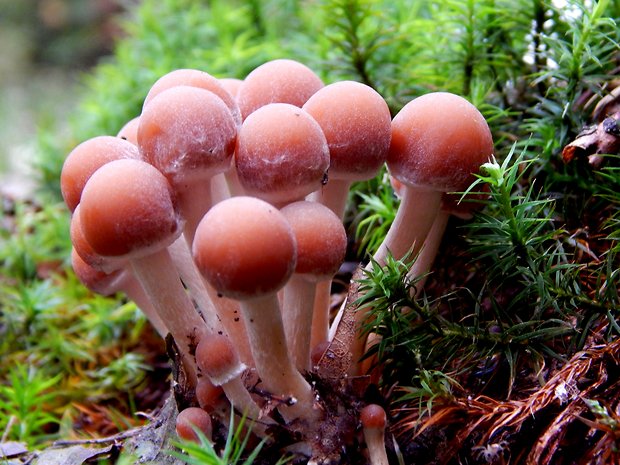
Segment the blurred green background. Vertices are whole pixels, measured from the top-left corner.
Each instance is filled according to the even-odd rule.
[[[125,0],[0,0],[0,139],[0,190],[12,196],[25,197],[33,190],[33,177],[30,169],[36,145],[37,128],[53,120],[62,122],[78,99],[76,89],[80,75],[91,68],[99,59],[112,51],[113,41],[122,34],[117,19],[133,2]]]

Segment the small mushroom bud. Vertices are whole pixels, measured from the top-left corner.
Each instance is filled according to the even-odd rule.
[[[304,110],[289,104],[276,103],[265,105],[253,113],[244,121],[238,136],[235,157],[236,170],[239,181],[246,193],[279,206],[302,199],[310,193],[319,189],[326,178],[329,162],[329,152],[326,140],[318,123]]]
[[[313,318],[315,295],[318,283],[331,280],[344,260],[347,244],[346,232],[340,218],[326,206],[315,202],[299,201],[286,206],[281,211],[291,226],[297,243],[297,264],[293,276],[284,288],[283,309],[283,321],[288,344],[295,364],[300,371],[310,371],[311,328],[314,323]],[[327,338],[329,319],[327,308],[324,315],[316,319],[325,326],[318,330]]]
[[[360,414],[360,419],[362,424],[364,437],[369,454],[370,461],[370,465],[389,465],[385,444],[386,413],[381,406],[374,404],[370,404],[363,408]]]
[[[257,372],[265,389],[275,395],[295,399],[294,404],[278,407],[287,420],[298,418],[308,420],[316,418],[312,388],[295,368],[287,348],[277,293],[287,282],[295,268],[296,252],[295,238],[290,226],[283,215],[274,207],[259,199],[244,196],[230,198],[214,206],[205,216],[198,226],[193,247],[194,259],[208,282],[222,295],[239,300]]]
[[[232,343],[226,336],[214,334],[201,340],[196,349],[196,359],[198,367],[206,374],[215,386],[221,386],[233,407],[253,420],[258,420],[261,416],[260,409],[249,393],[242,381],[242,375],[246,367],[241,361]]]
[[[179,412],[176,421],[176,431],[178,436],[184,440],[200,443],[200,438],[196,431],[200,431],[209,441],[212,441],[212,422],[208,413],[200,408],[196,407],[189,407]]]
[[[237,100],[244,120],[253,112],[259,108],[270,103],[287,103],[300,107],[318,90],[323,87],[323,82],[312,70],[303,64],[293,60],[285,59],[276,59],[268,62],[254,69],[243,81],[238,91]]]
[[[140,155],[135,145],[118,137],[108,136],[99,136],[87,140],[75,147],[69,154],[63,164],[60,181],[63,198],[70,211],[73,212],[79,203],[85,185],[89,178],[98,168],[111,161],[119,159],[140,159]]]

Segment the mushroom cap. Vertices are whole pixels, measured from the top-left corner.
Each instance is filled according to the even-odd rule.
[[[381,95],[369,86],[353,81],[342,81],[325,86],[310,97],[303,107],[320,125],[326,137],[330,153],[330,179],[344,179],[354,181],[373,178],[386,160],[391,138],[391,115],[387,104]]]
[[[69,209],[73,212],[79,203],[85,184],[95,171],[105,164],[118,159],[140,159],[140,155],[136,146],[128,141],[112,136],[97,136],[81,143],[69,153],[63,164],[60,181],[63,198]]]
[[[301,199],[310,193],[319,189],[324,181],[329,165],[329,152],[326,139],[319,125],[307,112],[293,105],[281,103],[275,103],[263,106],[248,117],[244,122],[238,134],[235,161],[238,179],[248,195],[252,195],[273,203],[285,203]]]
[[[71,218],[70,227],[70,236],[72,245],[74,250],[85,263],[96,270],[107,274],[120,269],[127,265],[127,260],[109,257],[105,257],[95,252],[86,239],[83,233],[80,214],[81,206],[78,204]]]
[[[122,269],[118,269],[109,273],[96,269],[88,264],[79,254],[75,248],[72,248],[71,255],[71,263],[75,274],[82,284],[91,291],[104,296],[111,295],[121,291],[122,282],[124,281],[126,271]]]
[[[306,65],[290,59],[277,59],[262,64],[249,73],[240,87],[237,97],[237,100],[244,120],[257,109],[269,103],[287,103],[301,107],[308,99],[312,95],[324,85],[321,79]]]
[[[207,281],[222,295],[239,300],[246,300],[274,293],[284,286],[294,271],[296,258],[296,245],[292,230],[285,218],[275,207],[257,198],[242,196],[227,199],[213,206],[200,222],[196,231],[193,246],[193,253],[196,264]]]
[[[243,80],[236,78],[220,78],[219,81],[222,86],[236,101],[236,99]]]
[[[128,121],[117,133],[117,137],[128,141],[137,146],[138,142],[137,141],[137,134],[140,118],[139,116],[138,116]]]
[[[197,365],[211,380],[216,385],[221,385],[229,381],[242,373],[246,366],[241,363],[235,348],[229,338],[224,335],[214,334],[202,338],[196,348],[196,361]]]
[[[327,207],[317,202],[303,201],[297,201],[286,206],[280,210],[291,226],[297,243],[297,262],[295,273],[304,275],[313,280],[329,279],[337,272],[344,259],[347,246],[347,238],[345,229],[339,217]]]
[[[177,86],[161,92],[145,107],[141,116],[138,131],[138,143],[142,156],[169,178],[172,183],[184,182],[191,179],[202,179],[230,169],[235,143],[237,127],[228,109],[222,100],[212,92],[197,87]]]
[[[170,186],[165,177],[155,168],[145,161],[126,159],[111,162],[103,166],[92,175],[84,189],[80,206],[80,219],[84,236],[94,251],[103,256],[134,258],[147,255],[171,244],[183,232]]]
[[[364,428],[376,429],[383,430],[386,426],[387,420],[385,410],[380,406],[376,404],[369,404],[362,409],[360,413],[360,419],[362,424]]]
[[[225,399],[225,394],[223,390],[220,386],[215,386],[208,377],[202,377],[199,378],[195,388],[196,392],[196,398],[201,408],[210,413],[216,410],[221,401]]]
[[[207,439],[211,440],[212,434],[212,422],[208,413],[203,409],[196,407],[190,407],[180,411],[176,419],[176,431],[178,436],[182,439],[189,441],[199,442],[199,438],[195,431],[198,430],[202,432]]]
[[[409,102],[392,120],[392,137],[387,162],[388,168],[394,177],[405,184],[423,189],[445,192],[463,191],[468,187],[467,183],[472,173],[477,173],[481,165],[489,159],[493,152],[493,142],[489,127],[481,113],[470,103],[462,97],[447,92],[437,92],[424,95]]]
[[[232,115],[237,125],[241,123],[241,114],[238,106],[234,98],[226,89],[222,84],[220,80],[203,71],[192,69],[176,69],[162,76],[153,84],[146,97],[143,106],[143,110],[149,104],[154,97],[166,90],[178,86],[186,86],[204,89],[217,95],[225,103]]]

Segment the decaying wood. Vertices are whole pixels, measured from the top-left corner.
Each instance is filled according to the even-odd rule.
[[[600,155],[609,154],[618,154],[620,151],[620,110],[604,119],[599,124],[587,127],[579,134],[575,140],[566,146],[563,150],[562,155],[564,162],[569,163],[575,160],[587,157],[589,164],[596,168],[600,167],[603,159]]]

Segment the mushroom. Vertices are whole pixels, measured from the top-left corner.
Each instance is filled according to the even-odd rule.
[[[463,220],[470,220],[476,211],[483,206],[482,201],[489,196],[487,192],[480,192],[478,193],[469,193],[464,197],[458,193],[444,193],[442,197],[440,210],[437,215],[420,251],[408,273],[409,279],[416,279],[416,294],[420,293],[423,287],[441,244],[450,216],[454,216]],[[476,179],[472,176],[470,179],[470,185]],[[489,185],[485,185],[487,189]]]
[[[195,385],[196,379],[195,361],[192,355],[195,343],[202,337],[216,332],[220,328],[207,326],[197,313],[179,278],[167,248],[181,233],[182,227],[171,188],[165,177],[154,166],[139,160],[125,159],[113,161],[103,166],[92,175],[84,189],[80,206],[80,219],[84,236],[94,251],[102,256],[128,259],[135,274],[178,346],[190,385]]]
[[[380,406],[376,404],[371,404],[364,407],[360,413],[360,418],[362,425],[364,437],[369,454],[370,461],[370,465],[389,465],[385,444],[385,430],[387,421],[385,410]]]
[[[386,160],[391,138],[391,115],[385,100],[372,87],[353,81],[341,81],[323,87],[310,97],[303,107],[320,125],[324,133],[328,144],[330,156],[329,181],[309,198],[325,204],[342,219],[344,216],[350,187],[353,182],[371,179],[376,176]],[[312,325],[312,346],[327,338],[330,299],[331,281],[325,280],[317,286],[314,314],[315,318]]]
[[[181,213],[186,222],[184,234],[189,244],[191,244],[196,226],[204,214],[211,207],[211,178],[216,174],[228,170],[231,165],[237,131],[235,123],[228,108],[216,94],[200,88],[185,86],[176,86],[157,94],[144,108],[138,130],[138,145],[143,158],[154,166],[166,176],[176,192]]]
[[[387,162],[388,169],[393,177],[404,185],[401,202],[394,220],[384,240],[374,256],[374,262],[383,267],[388,252],[399,261],[409,253],[414,257],[418,253],[440,209],[443,192],[464,192],[473,173],[477,173],[481,165],[492,156],[493,142],[489,127],[480,112],[464,98],[447,92],[426,93],[405,105],[392,121],[392,136]],[[353,360],[360,361],[366,342],[364,337],[357,337],[351,348]],[[358,335],[369,309],[356,313]],[[353,375],[358,367],[353,367]],[[370,262],[368,268],[374,265]]]
[[[320,187],[326,178],[329,162],[329,151],[325,137],[318,123],[305,111],[293,105],[282,103],[267,104],[251,114],[244,122],[238,134],[235,161],[237,175],[246,194],[260,198],[280,207],[286,204],[303,198]]]
[[[219,81],[223,88],[230,94],[232,98],[236,100],[241,86],[243,82],[243,80],[235,78],[220,78]]]
[[[330,156],[329,181],[317,192],[317,196],[312,199],[319,201],[334,211],[341,219],[344,215],[349,189],[353,182],[371,179],[376,176],[387,157],[391,136],[391,115],[385,100],[372,87],[353,81],[340,81],[324,87],[311,96],[302,108],[316,120],[322,129],[328,144]]]
[[[344,260],[347,244],[347,236],[343,225],[339,217],[327,207],[319,203],[307,201],[298,201],[285,206],[281,212],[291,225],[297,246],[297,262],[294,274],[284,288],[282,315],[285,332],[293,360],[298,369],[302,371],[310,370],[311,332],[313,317],[315,294],[318,283],[326,281],[330,282]],[[325,315],[314,320],[325,322],[320,332],[324,334],[324,340],[327,336],[329,317],[326,307]]]
[[[194,442],[201,443],[200,437],[196,432],[200,432],[207,440],[212,441],[212,422],[208,413],[202,409],[197,407],[189,407],[179,412],[176,419],[176,430],[177,434],[181,439]]]
[[[477,172],[482,164],[489,160],[493,152],[493,140],[487,123],[476,107],[460,96],[445,92],[428,93],[411,101],[392,120],[392,138],[387,163],[391,175],[405,185],[403,197],[394,221],[374,258],[379,265],[383,265],[388,251],[397,259],[402,259],[410,250],[413,256],[418,252],[440,208],[442,193],[464,191],[472,174]]]
[[[286,283],[294,271],[296,259],[296,243],[292,230],[285,218],[276,208],[257,198],[242,196],[225,200],[214,206],[205,216],[198,226],[193,246],[193,254],[198,267],[209,283],[222,295],[239,301],[258,375],[266,390],[277,396],[291,399],[290,403],[278,407],[286,421],[296,419],[312,420],[316,418],[318,411],[314,409],[314,397],[311,387],[296,369],[288,352],[277,293]]]
[[[79,203],[85,184],[93,173],[104,164],[117,159],[140,159],[140,155],[135,145],[118,137],[108,136],[97,136],[81,143],[70,152],[63,163],[60,179],[61,191],[65,202],[72,213]]]
[[[180,86],[186,86],[204,89],[213,93],[221,99],[229,109],[233,118],[238,126],[241,122],[241,113],[233,95],[228,91],[220,80],[203,71],[194,69],[178,69],[170,72],[159,78],[151,87],[144,101],[143,109],[158,95],[164,91],[173,87]]]
[[[296,61],[288,59],[277,59],[265,63],[251,71],[238,89],[237,100],[244,120],[253,112],[265,105],[271,103],[288,103],[300,107],[318,90],[323,87],[323,82],[312,70],[305,65]]]
[[[235,348],[227,336],[215,334],[202,339],[196,349],[196,361],[200,370],[208,376],[214,386],[221,386],[228,399],[234,408],[253,420],[258,420],[261,416],[261,411],[259,407],[250,395],[243,382],[242,375],[247,367],[240,360]]]

